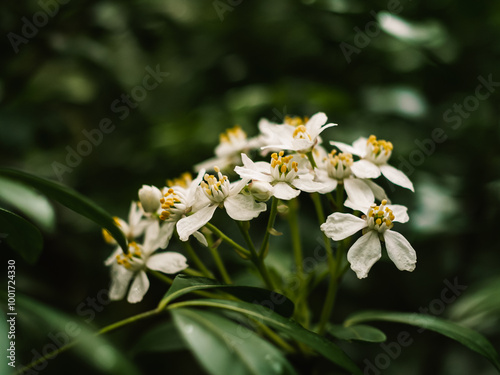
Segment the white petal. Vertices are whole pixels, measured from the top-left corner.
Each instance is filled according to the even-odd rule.
[[[116,256],[122,253],[122,251],[121,247],[117,247],[112,253],[105,261],[104,264],[107,266],[109,266],[116,262]]]
[[[331,192],[336,189],[337,185],[338,185],[338,181],[335,179],[329,178],[325,178],[327,179],[322,179],[321,182],[324,186],[324,187],[317,191],[322,194],[323,194]]]
[[[338,148],[341,152],[345,153],[349,153],[354,155],[361,156],[363,156],[359,154],[359,151],[352,146],[342,142],[337,142],[331,141],[330,144]]]
[[[109,296],[111,300],[121,300],[125,295],[129,285],[130,281],[133,277],[134,273],[128,270],[124,267],[117,264],[111,265],[111,284],[109,292]]]
[[[354,178],[344,179],[344,186],[348,197],[350,201],[354,202],[359,205],[365,206],[367,207],[374,202],[375,196],[370,188],[363,180]]]
[[[237,181],[230,184],[230,190],[229,194],[230,196],[234,196],[240,193],[241,191],[246,185],[250,180],[250,178],[244,178],[241,180]]]
[[[268,182],[272,181],[270,174],[265,174],[257,170],[244,167],[236,166],[234,170],[241,178],[252,179]],[[268,170],[269,171],[270,169],[270,164]]]
[[[189,236],[206,224],[212,217],[218,205],[210,205],[203,208],[196,212],[192,215],[185,217],[178,221],[176,226],[178,234],[181,241],[188,241]]]
[[[187,195],[186,193],[186,198],[187,204],[192,205],[192,202],[195,197],[196,192],[197,188],[202,180],[203,180],[205,173],[205,169],[201,169],[198,174],[196,178],[192,181],[188,188]]]
[[[208,247],[208,243],[206,237],[201,233],[202,232],[196,231],[192,234],[203,246]]]
[[[394,205],[387,205],[388,208],[392,210],[395,217],[394,222],[398,222],[405,223],[410,220],[407,211],[407,207],[402,205],[396,205],[398,204]]]
[[[373,264],[381,258],[381,245],[379,240],[377,231],[370,230],[355,242],[349,250],[346,257],[351,265],[351,268],[356,274],[359,279],[366,278]]]
[[[252,219],[258,216],[259,214],[267,209],[267,205],[264,203],[257,203],[252,196],[244,195],[240,194],[235,196],[231,196],[225,199],[224,206],[228,215],[233,219],[239,221],[247,221]]]
[[[128,222],[130,226],[134,226],[138,224],[141,219],[143,215],[143,211],[135,201],[132,201],[129,209]]]
[[[356,151],[356,153],[354,154],[364,157],[366,154],[367,138],[363,137],[359,137],[358,139],[353,142],[353,147]]]
[[[386,245],[387,252],[391,260],[392,260],[399,270],[410,271],[410,272],[414,270],[416,266],[416,253],[415,251],[405,237],[399,233],[390,230],[384,231],[384,238]]]
[[[158,249],[158,239],[160,231],[160,227],[159,222],[155,219],[154,221],[150,222],[150,223],[146,229],[144,240],[144,250],[146,254],[151,254],[154,250]]]
[[[149,288],[150,283],[145,272],[141,270],[138,272],[133,281],[128,295],[127,300],[130,303],[136,303],[141,301]]]
[[[188,267],[187,260],[185,256],[179,253],[175,252],[162,252],[164,253],[153,254],[148,260],[146,264],[149,269],[162,272],[168,274],[173,274],[181,271]]]
[[[317,192],[325,188],[324,184],[320,182],[316,182],[309,178],[305,176],[303,177],[296,178],[292,181],[292,185],[296,187],[296,188],[306,192],[312,193],[313,192]]]
[[[390,181],[397,185],[401,186],[410,190],[414,193],[414,188],[412,183],[408,177],[401,171],[387,164],[382,164],[384,165],[380,165],[380,169],[383,175]]]
[[[288,200],[292,199],[296,197],[300,194],[300,190],[298,190],[294,189],[284,182],[278,182],[274,187],[274,191],[273,195],[277,198],[283,200]]]
[[[365,202],[357,202],[350,200],[349,196],[344,203],[344,206],[347,207],[351,208],[351,209],[360,211],[366,214],[370,207],[370,206],[373,202],[367,205],[366,204]]]
[[[387,196],[384,189],[380,186],[374,182],[368,179],[363,180],[371,189],[374,194],[375,198],[380,201],[384,200],[385,198],[390,204],[390,201]]]
[[[380,176],[381,172],[379,167],[373,163],[367,160],[362,159],[352,163],[351,170],[356,177],[361,178],[376,178]]]
[[[168,245],[171,238],[175,229],[175,222],[166,222],[160,227],[160,232],[157,239],[157,248],[165,249]]]
[[[341,213],[336,212],[328,216],[326,222],[321,225],[320,228],[323,231],[327,237],[331,238],[336,241],[342,240],[352,235],[367,226],[366,221],[351,214]]]
[[[325,113],[320,112],[315,114],[314,114],[305,125],[308,132],[314,140],[316,136],[320,134],[320,132],[321,126],[325,124],[327,120],[327,115],[326,117]]]

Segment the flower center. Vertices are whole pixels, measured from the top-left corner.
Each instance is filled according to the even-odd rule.
[[[384,199],[379,206],[373,204],[368,211],[366,219],[368,224],[368,228],[372,230],[376,230],[380,233],[382,233],[389,229],[393,228],[393,222],[395,218],[392,210],[388,207],[386,207],[388,201]]]
[[[292,161],[293,157],[292,155],[284,156],[284,151],[280,151],[279,154],[275,153],[271,154],[271,174],[274,179],[278,181],[282,181],[291,182],[296,176],[298,172],[298,162]]]
[[[312,139],[312,138],[308,132],[306,127],[303,125],[298,125],[293,133],[293,138],[296,139],[303,139],[311,141]]]
[[[173,189],[174,188],[169,188],[167,192],[164,197],[160,199],[161,205],[163,210],[159,217],[161,220],[172,221],[177,221],[181,218],[187,213],[188,209],[186,205],[186,199],[182,193]]]
[[[227,130],[219,135],[220,143],[221,143],[240,144],[238,143],[245,142],[247,138],[247,137],[246,133],[242,130],[240,126],[237,125],[232,128],[227,129]]]
[[[366,154],[366,159],[367,159],[377,164],[385,164],[391,156],[393,148],[393,144],[384,140],[377,140],[376,136],[372,135],[367,139]]]
[[[192,181],[192,177],[191,173],[187,172],[184,172],[180,177],[172,179],[167,179],[167,186],[173,187],[174,186],[178,186],[187,189],[190,185]]]
[[[309,118],[307,117],[302,118],[298,116],[293,117],[289,116],[285,116],[284,123],[290,125],[297,127],[297,126],[304,125],[309,121]]]
[[[142,252],[139,246],[136,242],[129,242],[129,250],[128,254],[120,254],[116,255],[116,262],[127,269],[134,272],[144,267],[145,263],[144,259],[142,257]]]
[[[229,180],[227,176],[223,175],[218,167],[214,167],[215,172],[218,174],[218,178],[213,175],[205,174],[204,179],[201,183],[201,187],[208,198],[214,203],[218,204],[224,201],[224,200],[229,194],[230,188],[230,184]]]
[[[353,158],[352,154],[348,153],[341,153],[336,156],[336,150],[334,150],[326,156],[323,161],[326,161],[326,167],[329,177],[339,180],[343,180],[351,175],[351,167],[353,163]]]

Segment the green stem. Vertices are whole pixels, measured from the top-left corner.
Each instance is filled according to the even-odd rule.
[[[272,290],[276,290],[276,289],[267,269],[263,260],[258,254],[251,238],[248,231],[248,228],[245,228],[245,223],[238,221],[236,221],[241,232],[250,250],[250,258],[258,270],[260,274],[268,289]]]
[[[181,241],[189,256],[193,261],[198,269],[207,277],[210,278],[214,278],[213,274],[209,271],[202,261],[198,256],[188,241]]]
[[[289,201],[288,208],[289,206],[288,215],[288,222],[291,232],[292,246],[296,268],[297,275],[301,283],[304,279],[303,268],[303,259],[301,242],[299,226],[297,214],[297,199],[293,199]]]
[[[208,223],[204,226],[214,233],[220,238],[224,241],[231,245],[236,251],[250,259],[251,253],[246,249],[237,243],[212,224]]]
[[[151,270],[152,269],[147,269],[147,273],[148,273],[152,275],[163,282],[170,285],[173,283],[173,279],[157,271]]]
[[[114,323],[103,328],[97,332],[92,335],[97,336],[104,334],[140,320],[148,318],[158,314],[162,311],[156,309],[154,310],[148,311],[125,319],[121,321]],[[55,357],[61,353],[66,351],[84,340],[80,339],[63,346],[56,350],[51,352],[44,356],[37,359],[26,366],[18,370],[15,374],[18,375],[25,373],[28,370]]]
[[[342,262],[344,253],[343,243],[340,241],[337,248],[335,259],[334,260],[330,245],[330,240],[325,237],[328,242],[327,250],[330,275],[328,286],[327,293],[321,314],[317,332],[321,335],[324,335],[326,331],[326,326],[331,316],[338,288],[339,281],[344,271],[340,269]],[[336,206],[341,212],[343,205],[344,193],[343,184],[339,184],[337,187],[336,202]],[[324,220],[324,216],[321,208],[321,217],[319,212],[318,217],[322,223]]]
[[[313,156],[312,151],[310,151],[306,153],[306,155],[308,158],[311,164],[314,169],[317,168],[317,165],[315,161]]]
[[[218,252],[218,248],[214,245],[211,234],[209,234],[205,237],[207,238],[208,246],[211,252],[211,254],[219,271],[223,281],[227,284],[232,284],[232,281],[222,260]]]
[[[277,211],[278,203],[279,199],[273,197],[271,207],[270,213],[266,230],[263,241],[260,248],[259,257],[264,258],[267,252],[267,248],[269,244],[270,234],[275,222],[276,214],[277,216]]]

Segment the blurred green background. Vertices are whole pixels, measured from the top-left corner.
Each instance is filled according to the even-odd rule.
[[[498,350],[500,345],[498,277],[486,293],[481,286],[499,275],[498,224],[500,217],[499,91],[500,83],[500,3],[456,1],[350,1],[346,0],[200,1],[151,0],[122,2],[97,0],[60,2],[43,0],[0,4],[1,51],[0,70],[0,163],[62,182],[94,200],[112,214],[126,218],[129,204],[143,184],[164,185],[165,179],[175,177],[212,155],[221,131],[238,123],[251,136],[257,134],[257,123],[262,116],[279,123],[285,114],[309,116],[322,110],[338,127],[326,130],[324,138],[350,143],[360,136],[376,135],[395,144],[391,164],[404,170],[414,182],[416,194],[381,181],[394,202],[409,206],[410,224],[396,228],[407,237],[419,254],[417,269],[412,274],[399,272],[390,261],[377,263],[366,280],[359,281],[348,271],[333,318],[340,323],[348,314],[361,309],[387,309],[416,312],[440,298],[446,279],[468,287],[456,300],[436,316],[460,316],[458,307],[474,309],[470,300],[480,292],[491,303],[486,313],[468,321],[470,326],[485,334]],[[102,240],[99,227],[56,204],[57,224],[53,231],[44,231],[45,252],[34,266],[26,264],[1,242],[3,266],[9,258],[17,258],[17,291],[58,309],[80,323],[91,315],[78,313],[79,305],[109,285],[109,274],[103,262],[111,250]],[[386,374],[495,374],[493,367],[478,355],[439,335],[397,325],[379,324],[393,342],[402,329],[411,332],[414,342],[382,372]],[[109,340],[144,373],[154,373],[158,366],[168,366],[170,374],[203,374],[186,350],[156,354],[134,354],[133,347],[146,328],[155,324],[149,322],[109,335]],[[90,324],[99,327],[153,307],[164,289],[155,282],[141,306],[118,302],[100,306]],[[31,325],[29,317],[19,317],[18,359],[24,364],[32,360],[32,349],[44,347],[50,327]],[[43,373],[84,373],[106,373],[106,366],[97,367],[69,352],[51,361]],[[361,366],[384,352],[379,345],[343,345]],[[87,152],[81,142],[106,119],[111,120],[110,131]],[[304,249],[310,256],[316,247],[317,227],[303,224]],[[314,221],[310,200],[305,195],[300,201],[304,215]],[[68,154],[78,149],[87,155],[68,166]],[[318,287],[313,298],[320,305],[327,286]],[[162,71],[156,81],[146,78],[152,71]],[[324,363],[321,374],[336,373]],[[308,374],[307,364],[297,364],[304,374]],[[232,254],[229,262],[239,263]]]

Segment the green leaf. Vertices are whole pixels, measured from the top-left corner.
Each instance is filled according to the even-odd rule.
[[[77,354],[87,365],[92,366],[100,372],[108,374],[125,375],[139,375],[140,373],[136,367],[129,359],[110,344],[104,337],[96,335],[87,325],[81,324],[73,318],[40,302],[20,294],[16,294],[16,312],[18,313],[16,321],[20,329],[24,327],[24,331],[29,331],[31,338],[37,332],[42,335],[44,341],[50,340],[51,345],[59,349],[70,343],[71,351]],[[63,353],[58,353],[48,361],[57,361],[59,356],[63,356]],[[40,352],[47,351],[46,347],[32,348]],[[34,346],[32,342],[25,342],[30,347]],[[23,336],[16,335],[20,341]]]
[[[186,349],[186,345],[172,321],[168,321],[154,327],[143,335],[138,341],[134,347],[133,351],[135,354],[143,352],[167,352]]]
[[[386,321],[407,324],[431,330],[453,339],[485,357],[500,371],[500,357],[492,345],[484,336],[477,332],[453,322],[433,316],[414,313],[408,313],[381,311],[365,311],[354,314],[345,321],[344,325],[348,326],[368,321]]]
[[[49,232],[53,232],[55,224],[55,214],[52,206],[45,196],[39,194],[31,188],[10,179],[0,177],[0,200],[7,204],[9,209],[11,207],[18,209],[41,228]]]
[[[354,340],[370,342],[382,342],[386,341],[386,335],[380,330],[374,327],[366,325],[355,325],[347,327],[340,325],[328,325],[327,330],[330,334],[338,339],[347,340]]]
[[[241,313],[250,317],[261,323],[269,326],[306,345],[319,353],[332,362],[354,374],[359,375],[363,374],[357,366],[338,346],[326,338],[304,328],[293,320],[284,317],[261,306],[246,302],[226,300],[203,299],[199,300],[188,301],[172,304],[169,308],[173,310],[179,307],[195,306],[220,308]]]
[[[260,375],[283,374],[296,375],[296,372],[280,351],[272,345],[258,336],[252,331],[239,324],[220,315],[206,311],[200,312],[189,309],[177,309],[172,311],[174,321],[184,339],[200,362],[209,373],[213,375],[227,374],[238,375]]]
[[[43,242],[42,236],[38,229],[32,224],[21,217],[9,211],[0,208],[0,231],[3,231],[1,240],[3,240],[14,250],[18,252],[29,264],[34,264],[42,252]]]
[[[108,230],[125,252],[128,252],[127,242],[125,237],[121,230],[116,226],[112,216],[89,199],[83,196],[71,189],[58,183],[29,174],[21,171],[10,169],[0,168],[0,176],[5,176],[20,181],[37,189],[42,193],[74,211],[86,217],[102,227]]]
[[[222,284],[215,280],[202,277],[192,277],[180,274],[174,279],[173,283],[158,306],[163,309],[168,303],[181,296],[194,291],[206,289],[220,289],[242,300],[263,305],[268,307],[283,316],[289,317],[293,314],[294,304],[286,297],[278,293],[261,288],[245,286],[239,286]]]

